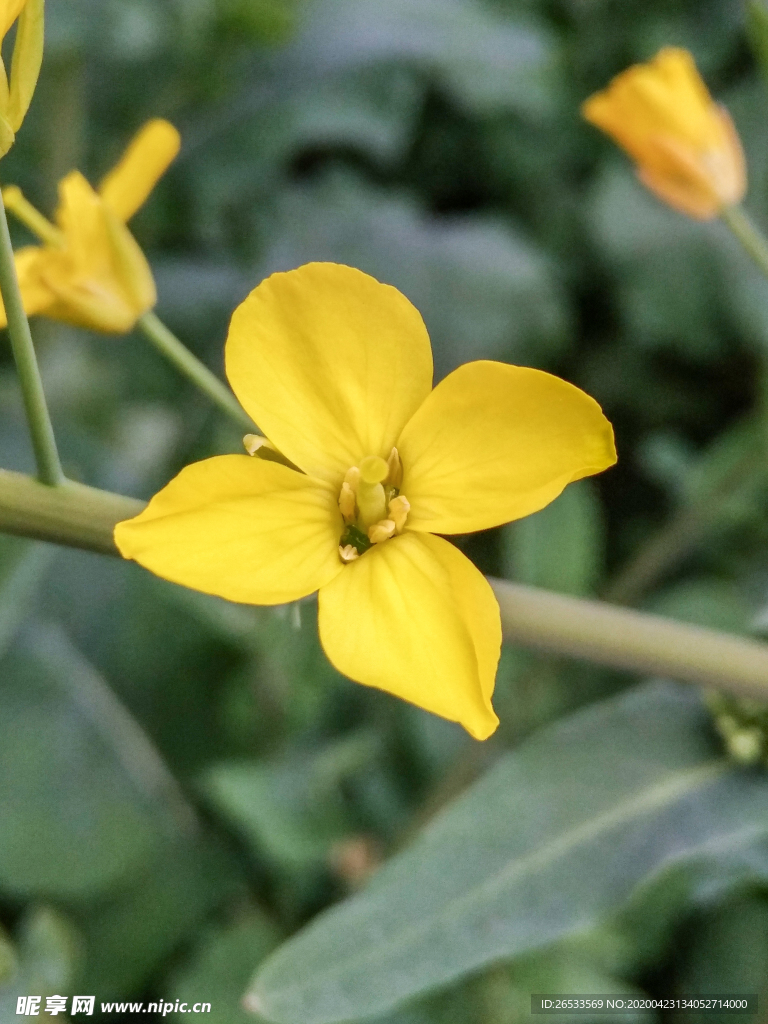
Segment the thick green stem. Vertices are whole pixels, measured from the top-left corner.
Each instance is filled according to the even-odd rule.
[[[652,673],[716,688],[735,695],[768,700],[768,645],[714,630],[691,626],[653,615],[498,580],[490,580],[500,605],[504,638],[525,647],[646,674]],[[139,501],[70,482],[58,488],[47,487],[24,475],[0,470],[0,531],[115,555],[113,532],[116,522],[135,516],[145,505]]]
[[[254,427],[253,423],[226,385],[186,348],[182,343],[159,319],[154,312],[149,311],[140,318],[137,325],[145,336],[165,358],[169,360],[175,367],[203,392],[240,427],[252,433]]]
[[[7,316],[9,336],[20,382],[39,478],[42,483],[51,486],[64,484],[64,477],[57,449],[27,317],[24,308],[17,277],[13,252],[3,200],[0,192],[0,287]]]
[[[741,206],[731,206],[721,211],[721,218],[756,264],[764,275],[768,278],[768,242],[755,226]]]
[[[670,677],[682,681],[706,685],[739,696],[768,700],[768,644],[711,629],[683,624],[660,616],[613,606],[603,602],[575,598],[492,578],[491,583],[501,608],[502,626],[505,639],[536,650],[590,661],[614,668]]]
[[[55,488],[48,487],[28,476],[0,469],[0,531],[107,554],[117,554],[113,538],[113,530],[116,522],[138,515],[145,503],[136,500],[68,481]]]

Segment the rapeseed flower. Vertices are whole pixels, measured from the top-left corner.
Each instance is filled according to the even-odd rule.
[[[44,0],[0,0],[0,44],[15,23],[18,20],[9,78],[3,60],[0,56],[0,156],[5,155],[11,148],[31,102],[35,89],[42,61],[44,40]]]
[[[141,249],[126,226],[178,152],[180,138],[175,128],[165,120],[152,120],[138,132],[120,161],[95,191],[79,171],[70,172],[59,184],[59,205],[53,225],[29,204],[15,185],[3,190],[5,205],[39,237],[44,244],[20,249],[15,256],[21,292],[27,314],[39,314],[102,332],[123,333],[130,331],[140,316],[155,305],[157,297],[151,270]],[[0,326],[5,324],[5,312],[0,307]]]
[[[135,518],[116,525],[115,539],[120,552],[168,580],[237,602],[269,604],[291,602],[319,590],[319,634],[326,655],[340,671],[360,683],[379,688],[465,726],[476,739],[487,738],[499,724],[491,704],[501,639],[500,613],[488,581],[455,546],[439,535],[483,530],[535,512],[555,498],[569,482],[603,470],[615,461],[612,429],[595,401],[570,383],[538,370],[488,361],[466,363],[432,389],[432,356],[428,334],[419,313],[399,291],[345,265],[315,263],[267,278],[234,313],[226,345],[226,376],[243,407],[293,467],[233,453],[186,466]]]
[[[635,65],[615,77],[606,89],[591,96],[582,106],[583,116],[611,136],[635,160],[640,180],[663,201],[680,212],[701,220],[715,218],[724,208],[740,202],[746,190],[745,160],[738,134],[726,109],[713,101],[697,70],[691,54],[682,48],[664,48],[648,63]]]

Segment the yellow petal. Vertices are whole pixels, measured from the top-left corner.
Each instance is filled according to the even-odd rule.
[[[8,113],[8,119],[14,131],[18,131],[29,107],[35,90],[43,57],[44,39],[44,0],[28,0],[20,14],[14,46],[11,68]]]
[[[116,525],[114,539],[123,557],[135,560],[164,579],[234,601],[255,604],[284,603],[308,595],[332,580],[343,569],[337,549],[343,526],[334,493],[326,486],[284,466],[243,455],[225,455],[188,466],[158,493],[138,517]]]
[[[366,456],[388,457],[401,429],[429,392],[432,379],[431,347],[421,315],[400,292],[355,269],[335,264],[313,263],[290,272],[273,275],[257,287],[234,313],[226,346],[226,368],[230,384],[244,408],[280,451],[305,472],[340,486],[346,471]]]
[[[96,330],[111,333],[125,333],[131,329],[140,315],[156,302],[156,292],[150,268],[138,244],[123,223],[118,220],[79,172],[72,172],[59,183],[60,203],[56,219],[65,237],[65,247],[46,246],[41,260],[40,277],[56,296],[57,301],[46,313],[51,317]]]
[[[25,311],[29,316],[47,311],[56,298],[50,290],[42,281],[39,274],[40,260],[44,250],[36,246],[28,246],[14,252],[16,270]],[[1,297],[0,300],[0,327],[5,327],[8,323]]]
[[[99,189],[101,196],[118,218],[125,222],[142,206],[157,182],[178,153],[180,146],[180,137],[176,128],[165,120],[155,119],[146,124],[132,140],[118,164],[104,178]]]
[[[489,528],[535,512],[553,500],[569,482],[605,469],[616,461],[612,429],[595,401],[579,389],[557,377],[538,370],[488,361],[464,364],[442,381],[410,420],[397,443],[404,474],[402,490],[411,504],[406,529],[439,533],[463,533]]]
[[[500,611],[487,581],[455,547],[441,538],[407,533],[372,548],[349,565],[319,593],[319,632],[324,651],[339,671],[362,684],[382,689],[449,720],[460,722],[476,739],[486,739],[499,724],[490,702],[501,645]]]
[[[28,0],[0,0],[0,40],[6,35],[24,7]]]

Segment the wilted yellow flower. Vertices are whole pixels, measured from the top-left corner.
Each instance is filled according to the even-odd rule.
[[[32,100],[42,62],[44,39],[44,0],[0,0],[0,44],[18,18],[18,22],[9,79],[3,62],[0,56],[0,156],[5,155],[14,143],[16,133],[20,128]]]
[[[569,482],[605,469],[616,460],[611,427],[595,401],[575,387],[546,372],[489,361],[466,363],[432,389],[432,357],[428,335],[419,313],[401,293],[350,267],[318,263],[272,276],[255,289],[234,314],[226,345],[226,371],[237,398],[270,440],[300,470],[243,455],[220,456],[188,466],[152,499],[140,516],[117,525],[114,538],[121,553],[169,580],[238,602],[269,605],[293,601],[319,590],[319,636],[330,662],[352,679],[387,691],[462,725],[476,738],[485,739],[498,725],[491,703],[501,638],[499,609],[487,580],[456,547],[440,536],[486,529],[535,512],[554,499]]]
[[[38,314],[106,333],[124,333],[132,329],[137,319],[156,304],[156,289],[148,262],[125,224],[145,201],[154,186],[179,151],[179,134],[167,120],[152,120],[140,130],[115,168],[104,179],[97,193],[80,173],[74,170],[59,183],[59,205],[53,225],[28,203],[15,185],[3,190],[5,205],[37,235],[44,245],[21,248],[16,254],[16,266],[26,313]],[[0,306],[0,324],[5,324],[5,314]]]
[[[660,198],[675,209],[697,219],[713,219],[724,208],[739,202],[746,191],[746,172],[744,156],[738,134],[726,109],[713,101],[688,51],[670,47],[662,49],[649,63],[635,65],[615,77],[606,89],[591,96],[582,106],[583,116],[611,136],[636,162],[640,180]]]

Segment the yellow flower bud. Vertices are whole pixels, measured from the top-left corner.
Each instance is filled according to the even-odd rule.
[[[663,201],[675,209],[694,218],[704,220],[716,217],[724,208],[739,202],[746,191],[746,167],[740,140],[728,112],[712,99],[688,51],[667,46],[649,63],[635,65],[615,77],[606,89],[589,97],[582,107],[582,115],[613,138],[636,161],[639,179]]]

